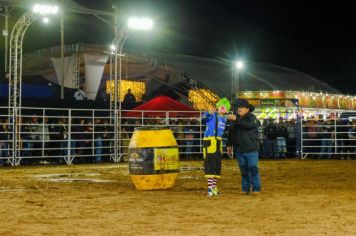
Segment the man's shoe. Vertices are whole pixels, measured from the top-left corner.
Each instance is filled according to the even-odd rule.
[[[260,194],[260,192],[256,191],[254,191],[250,193],[250,195],[255,196],[261,195]]]
[[[240,192],[241,195],[248,195],[248,192],[242,192],[244,191]]]

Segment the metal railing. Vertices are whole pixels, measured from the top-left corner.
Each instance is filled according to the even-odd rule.
[[[64,163],[68,164],[83,163],[96,163],[112,161],[119,161],[114,156],[115,129],[109,109],[67,109],[23,107],[20,114],[16,117],[8,116],[9,107],[0,107],[0,164],[7,162],[12,165],[39,163]],[[202,139],[205,129],[205,125],[202,121],[200,112],[185,111],[184,113],[177,111],[122,111],[121,126],[117,132],[121,132],[118,139],[119,155],[127,159],[129,142],[136,127],[144,127],[157,126],[168,127],[172,130],[178,145],[181,157],[196,159],[202,158]],[[270,124],[268,122],[259,128],[260,138],[261,157],[270,158],[277,158],[296,157],[299,140],[297,131],[292,136],[288,135],[284,138],[280,136],[271,137],[271,132],[268,128]],[[224,152],[227,140],[223,139]],[[295,130],[299,130],[296,124],[292,124]]]
[[[7,114],[9,110],[6,106],[6,108],[1,108],[0,106],[0,164],[3,164],[5,160],[10,162],[11,164],[14,161],[9,158],[11,154],[13,143],[13,125],[12,118],[8,115]]]
[[[321,120],[309,119],[303,120],[301,128],[301,136],[302,158],[304,159],[308,158],[325,159],[337,158],[342,159],[354,159],[356,156],[356,121],[351,121],[347,119],[337,118],[327,118],[329,119]]]
[[[99,163],[105,161],[113,161],[117,160],[113,157],[114,141],[114,125],[110,116],[110,109],[65,109],[43,108],[23,107],[20,114],[16,117],[7,116],[8,111],[8,107],[0,107],[0,119],[1,127],[0,132],[1,136],[0,143],[0,161],[7,161],[12,165],[29,164],[39,162],[50,162],[71,164],[76,163]],[[204,131],[204,127],[201,123],[200,112],[184,112],[184,117],[179,117],[181,112],[177,111],[164,112],[148,111],[138,111],[132,116],[125,116],[126,111],[122,111],[122,124],[118,131],[121,132],[121,138],[117,140],[120,148],[120,155],[127,156],[129,142],[134,131],[134,127],[151,126],[156,126],[169,127],[173,132],[176,138],[180,151],[183,156],[195,156],[197,159],[202,152],[202,143],[201,138]],[[17,155],[14,155],[16,145]]]

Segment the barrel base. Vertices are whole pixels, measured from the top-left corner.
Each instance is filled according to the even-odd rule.
[[[173,187],[178,174],[179,173],[166,173],[168,174],[150,175],[131,175],[131,178],[135,186],[138,190],[148,190],[167,189]]]

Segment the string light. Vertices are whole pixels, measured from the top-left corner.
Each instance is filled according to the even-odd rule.
[[[356,96],[345,95],[339,94],[331,94],[320,92],[312,92],[290,91],[283,91],[274,90],[270,91],[246,91],[242,93],[242,97],[248,99],[298,99],[300,107],[315,108],[340,109],[356,109],[353,101],[356,100]],[[259,107],[259,102],[255,104]],[[286,106],[292,106],[291,104]],[[202,101],[198,103],[202,103]]]
[[[203,111],[204,110],[208,110],[212,109],[215,105],[216,102],[220,99],[219,96],[214,93],[210,90],[206,89],[196,89],[194,90],[189,90],[188,95],[188,99],[192,104],[193,102],[193,107],[197,110]]]
[[[132,94],[135,96],[137,102],[141,102],[142,100],[142,96],[145,94],[146,90],[146,86],[144,82],[140,82],[128,80],[121,80],[120,91],[120,96],[119,100],[122,102],[129,88],[130,89],[131,89]],[[107,82],[106,80],[106,93],[109,94],[110,94],[112,100],[114,100],[114,89],[115,85],[114,81],[112,81],[108,80]]]

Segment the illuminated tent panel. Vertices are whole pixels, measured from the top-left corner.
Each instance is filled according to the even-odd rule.
[[[274,91],[255,91],[243,92],[239,94],[239,98],[250,99],[252,103],[256,106],[260,106],[260,100],[271,100],[273,106],[277,107],[284,106],[290,107],[294,104],[283,101],[278,101],[278,99],[299,99],[299,107],[310,108],[333,109],[352,110],[356,110],[356,97],[352,96],[348,96],[339,94],[331,94],[319,92],[318,93],[314,92],[288,91],[282,91],[276,90]],[[272,99],[276,99],[275,101]]]

